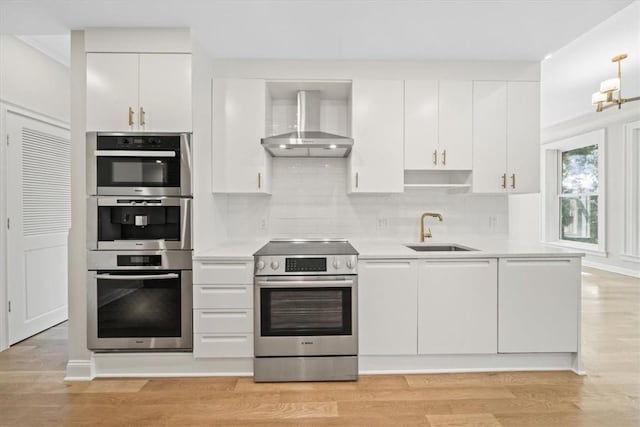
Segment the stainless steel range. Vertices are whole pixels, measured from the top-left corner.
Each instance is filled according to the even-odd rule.
[[[254,378],[256,382],[279,381],[299,381],[358,380],[357,348],[357,251],[345,240],[273,240],[254,254],[255,268],[255,307]]]

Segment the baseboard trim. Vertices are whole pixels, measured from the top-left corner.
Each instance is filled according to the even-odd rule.
[[[63,381],[92,381],[95,377],[95,370],[93,360],[69,360],[67,364],[66,375]]]
[[[582,265],[588,267],[609,272],[620,274],[632,277],[640,278],[640,271],[638,271],[621,267],[613,266],[606,264],[591,261],[583,259]]]

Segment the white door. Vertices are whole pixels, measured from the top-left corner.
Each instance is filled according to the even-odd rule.
[[[496,354],[498,349],[497,338],[497,259],[469,259],[467,260],[437,260],[421,262],[418,272],[419,277],[418,292],[418,354]]]
[[[7,112],[7,131],[10,143],[7,149],[7,215],[10,223],[7,232],[7,261],[8,299],[10,303],[9,322],[9,344],[13,344],[67,319],[67,240],[71,214],[70,191],[70,148],[69,131],[30,118]]]
[[[407,260],[371,260],[359,262],[358,291],[359,305],[359,354],[366,355],[417,355],[417,266],[415,261]]]
[[[349,162],[349,181],[348,192],[353,193],[391,193],[404,191],[404,145],[403,141],[404,119],[404,86],[402,80],[355,80],[352,84],[352,132],[354,143]]]
[[[472,170],[472,82],[468,81],[445,81],[439,81],[439,143],[438,164],[441,169],[458,170]]]
[[[507,179],[506,161],[507,157],[507,82],[495,81],[475,81],[473,95],[473,193],[501,193],[506,191]]]
[[[190,132],[192,128],[191,75],[191,54],[141,54],[139,66],[140,73],[139,86],[139,107],[137,117],[141,130],[168,132]]]
[[[438,80],[406,80],[405,85],[405,104],[404,169],[409,170],[426,170],[437,169],[439,161],[438,150]]]
[[[87,70],[86,117],[87,131],[129,131],[138,129],[138,92],[139,54],[88,53],[86,59]]]
[[[508,82],[507,87],[508,106],[507,115],[507,160],[508,188],[511,193],[535,193],[540,191],[539,167],[540,151],[540,99],[538,82]]]
[[[214,193],[270,193],[270,174],[271,158],[259,141],[265,134],[266,89],[264,80],[256,79],[213,79],[213,149],[212,188]]]

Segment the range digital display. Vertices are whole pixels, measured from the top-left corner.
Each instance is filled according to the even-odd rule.
[[[327,259],[324,257],[320,258],[286,258],[285,263],[285,272],[327,272]]]
[[[162,255],[117,255],[117,266],[162,266]]]

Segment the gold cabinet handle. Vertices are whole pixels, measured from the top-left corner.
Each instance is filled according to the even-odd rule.
[[[506,180],[507,178],[506,173],[501,176],[501,185],[503,189],[506,189]]]
[[[434,150],[433,155],[433,165],[437,165],[437,150],[438,149]]]
[[[360,173],[356,172],[355,177],[355,187],[358,188],[359,186],[359,174]]]
[[[443,150],[442,155],[442,165],[446,165],[446,150]]]
[[[258,180],[258,189],[261,189],[261,173],[259,172],[257,176]]]
[[[129,107],[128,112],[128,122],[129,126],[133,126],[134,122],[133,118],[134,112],[132,108],[133,107]]]
[[[514,189],[516,188],[516,177],[515,173],[511,175],[511,181],[512,179],[511,188]]]
[[[140,110],[139,120],[140,122],[140,126],[145,126],[146,124],[145,114],[146,114],[143,107],[141,105]]]

